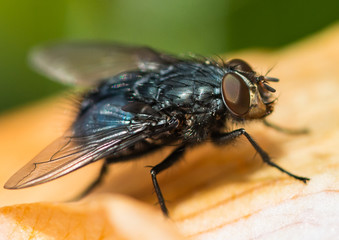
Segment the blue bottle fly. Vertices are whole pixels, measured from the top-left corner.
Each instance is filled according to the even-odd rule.
[[[219,144],[225,144],[240,136],[244,135],[261,157],[264,162],[293,177],[304,182],[310,179],[292,174],[271,161],[268,155],[243,128],[230,130],[229,122],[240,122],[257,119],[263,119],[273,111],[275,91],[268,82],[277,82],[278,79],[257,74],[244,60],[236,59],[225,61],[200,57],[178,57],[158,52],[150,48],[106,43],[70,43],[66,44],[55,44],[38,48],[33,51],[31,57],[33,65],[37,70],[52,78],[68,83],[93,87],[82,96],[78,114],[71,127],[65,134],[50,145],[10,178],[4,186],[8,189],[20,189],[47,182],[62,176],[100,159],[105,159],[101,174],[88,190],[92,189],[101,179],[107,164],[130,159],[168,145],[176,146],[172,153],[149,170],[160,206],[164,214],[169,215],[157,179],[157,174],[170,167],[180,159],[187,148],[209,141]]]

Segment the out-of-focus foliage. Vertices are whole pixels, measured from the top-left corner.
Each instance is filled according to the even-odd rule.
[[[0,111],[37,99],[65,88],[59,84],[48,80],[29,70],[27,63],[27,53],[32,46],[48,41],[56,41],[74,39],[86,39],[120,41],[130,43],[147,45],[173,53],[187,52],[189,51],[207,55],[219,54],[238,49],[252,47],[279,47],[303,37],[326,26],[338,18],[339,1],[333,0],[325,0],[321,2],[313,0],[305,1],[286,0],[282,1],[256,0],[245,0],[241,1],[231,0],[175,0],[169,1],[147,0],[70,0],[48,1],[41,0],[11,1],[0,0]]]

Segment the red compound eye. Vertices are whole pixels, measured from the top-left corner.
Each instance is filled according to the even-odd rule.
[[[228,73],[223,77],[222,84],[222,92],[226,106],[236,115],[240,116],[245,114],[249,111],[250,105],[250,93],[249,88],[246,84],[245,82],[238,74],[234,73]]]
[[[244,61],[240,59],[233,59],[228,62],[228,66],[229,66],[235,70],[245,72],[253,72],[253,71],[249,64]]]

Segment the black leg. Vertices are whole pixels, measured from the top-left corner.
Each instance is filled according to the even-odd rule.
[[[107,172],[107,168],[108,164],[107,165],[106,159],[103,165],[97,178],[81,193],[76,197],[72,200],[78,200],[86,196],[87,195],[99,185],[102,181],[104,177]]]
[[[296,135],[301,134],[305,134],[309,133],[309,130],[305,128],[301,129],[290,129],[281,127],[264,119],[263,122],[265,125],[274,129],[277,131],[287,134]]]
[[[298,176],[291,173],[279,166],[273,162],[271,160],[267,153],[265,152],[243,128],[241,128],[231,132],[217,135],[216,134],[213,138],[215,142],[219,144],[224,143],[226,143],[240,136],[240,135],[244,135],[255,149],[260,155],[263,161],[269,165],[276,168],[282,172],[292,177],[305,183],[311,179],[304,177]]]
[[[187,146],[183,145],[174,150],[169,156],[160,163],[153,167],[150,171],[154,187],[161,209],[164,214],[164,215],[168,216],[168,211],[161,191],[156,177],[157,174],[173,165],[174,163],[180,159],[184,153]]]

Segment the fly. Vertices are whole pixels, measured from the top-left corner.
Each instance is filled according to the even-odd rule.
[[[245,61],[238,59],[223,61],[200,57],[178,57],[156,51],[150,48],[104,43],[97,44],[89,43],[70,43],[44,46],[34,50],[31,56],[32,66],[43,74],[60,81],[83,86],[91,86],[90,90],[82,96],[78,114],[70,128],[64,135],[53,142],[9,179],[5,185],[6,189],[19,189],[33,186],[53,180],[100,159],[105,159],[101,172],[97,180],[90,186],[89,190],[99,183],[104,174],[107,164],[127,160],[168,145],[175,145],[173,152],[158,164],[151,168],[150,173],[159,204],[163,213],[168,216],[168,211],[156,176],[180,160],[187,148],[209,141],[218,144],[225,144],[244,135],[265,163],[296,179],[305,183],[310,179],[295,175],[272,162],[269,156],[242,127],[228,132],[230,122],[241,122],[259,119],[264,120],[273,110],[275,102],[274,94],[275,89],[268,84],[279,79],[258,74]]]

